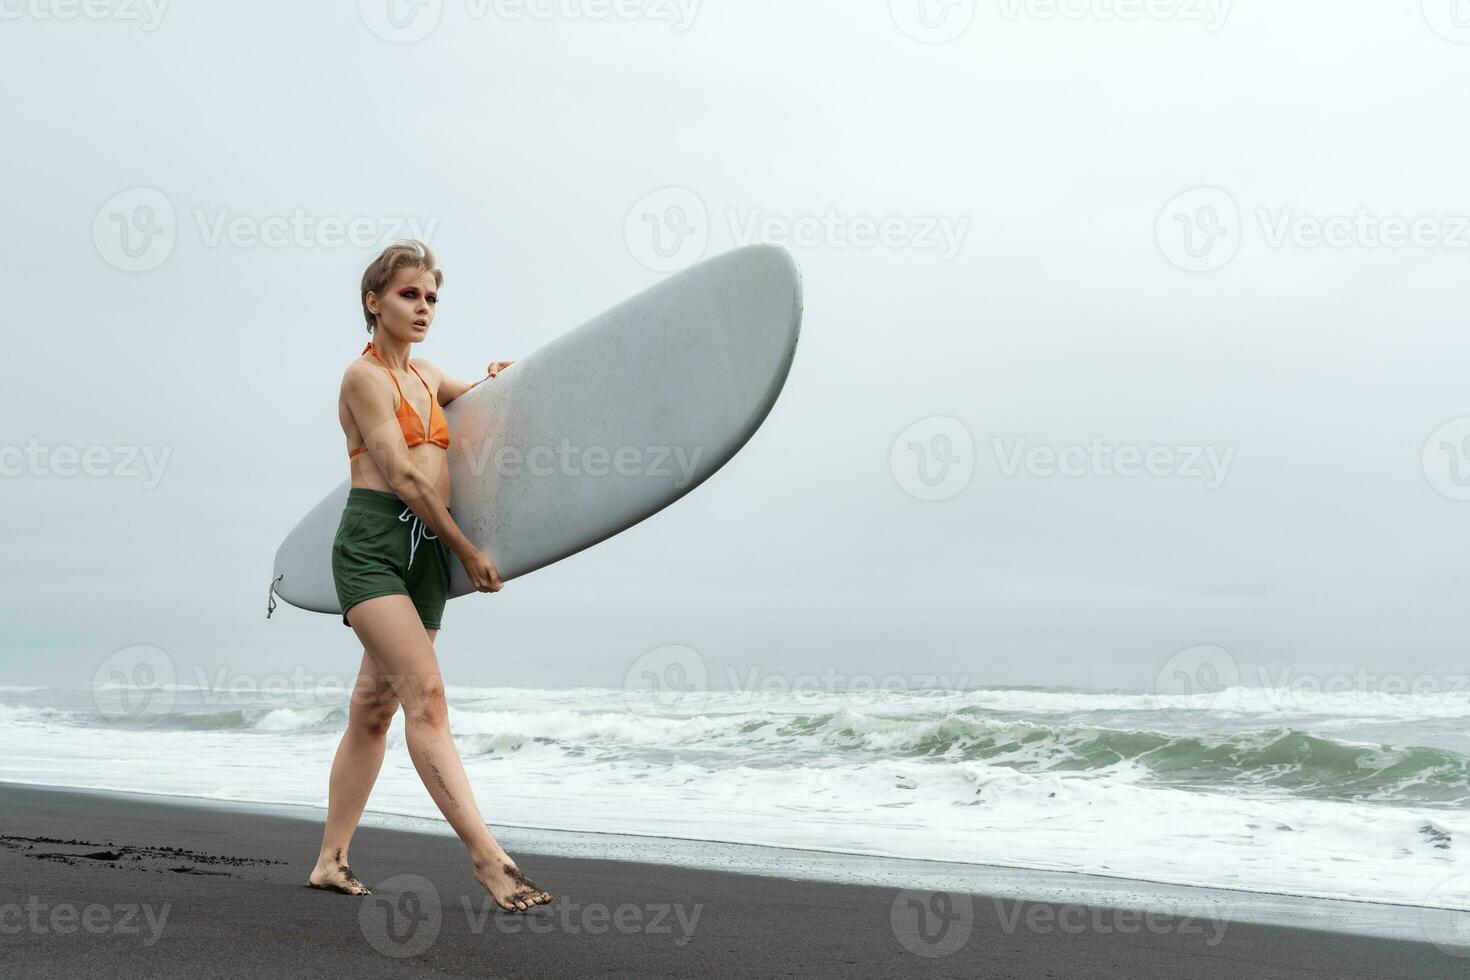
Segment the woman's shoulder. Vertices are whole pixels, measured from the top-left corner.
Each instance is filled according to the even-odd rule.
[[[430,361],[424,358],[410,358],[409,363],[429,381],[432,386],[437,386],[438,381],[442,378],[442,372]]]
[[[375,379],[380,372],[375,372],[369,358],[365,356],[360,356],[345,366],[342,376],[341,384],[344,389],[350,386],[376,385]]]

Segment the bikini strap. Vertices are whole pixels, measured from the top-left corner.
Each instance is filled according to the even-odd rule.
[[[401,406],[406,403],[405,399],[395,373],[386,363],[381,357],[372,342],[368,342],[363,352],[364,354],[371,353],[385,368],[388,372],[398,392]]]
[[[409,368],[419,379],[429,393],[431,402],[431,417],[433,408],[437,401],[434,396],[433,390],[428,386],[426,381],[413,365],[410,362]]]

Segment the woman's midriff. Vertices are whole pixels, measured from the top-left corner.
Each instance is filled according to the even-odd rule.
[[[415,464],[422,472],[430,475],[440,499],[447,509],[451,505],[451,487],[447,459],[447,450],[431,444],[426,443],[406,449]],[[351,487],[371,489],[389,493],[395,493],[381,473],[370,453],[363,453],[351,459]]]

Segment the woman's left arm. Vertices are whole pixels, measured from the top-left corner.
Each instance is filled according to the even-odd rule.
[[[448,376],[426,361],[418,366],[429,368],[439,375],[438,398],[441,406],[446,405],[484,381],[492,379],[502,370],[514,363],[513,361],[496,361],[487,366],[487,376],[474,383],[468,383]]]

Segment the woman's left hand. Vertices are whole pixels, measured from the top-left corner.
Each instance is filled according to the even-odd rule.
[[[515,362],[511,361],[498,361],[490,364],[487,368],[487,374],[489,378],[493,379],[498,373]]]

